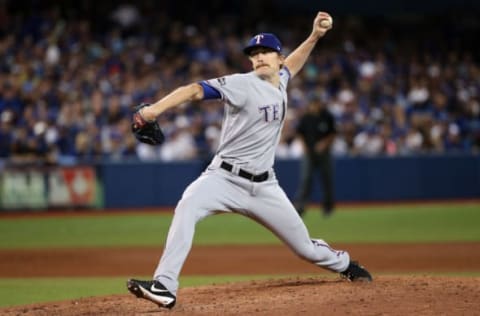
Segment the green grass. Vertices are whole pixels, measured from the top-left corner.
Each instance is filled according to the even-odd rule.
[[[409,242],[476,241],[480,241],[480,203],[435,205],[406,206],[347,208],[340,209],[329,218],[325,220],[318,210],[309,210],[304,219],[312,237],[322,238],[330,242],[348,242],[353,243],[378,242],[382,243]],[[0,218],[0,248],[92,247],[115,246],[147,246],[160,245],[164,243],[171,220],[171,214],[147,213],[133,214],[61,217],[27,218]],[[203,245],[228,244],[275,244],[279,243],[276,237],[260,225],[242,216],[229,214],[209,217],[198,224],[194,242]]]
[[[306,223],[312,236],[320,236],[324,239],[335,242],[364,242],[385,243],[408,242],[433,242],[456,241],[480,241],[480,204],[439,205],[405,206],[378,207],[372,210],[367,208],[359,210],[355,209],[345,209],[326,220],[321,220],[321,212],[309,212],[306,217]]]
[[[0,279],[0,306],[6,306],[28,304],[56,300],[60,301],[68,299],[109,294],[116,294],[126,292],[122,286],[125,282],[125,278],[90,278],[85,277],[81,278],[38,278],[24,279],[12,278]]]

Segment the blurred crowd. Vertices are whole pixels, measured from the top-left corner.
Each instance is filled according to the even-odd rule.
[[[242,47],[253,34],[262,31],[275,32],[282,41],[286,54],[303,41],[310,31],[313,15],[292,15],[259,20],[249,19],[221,10],[214,14],[199,12],[189,15],[176,14],[153,1],[142,5],[114,5],[105,12],[98,12],[92,7],[66,9],[53,6],[16,10],[0,3],[0,159],[15,162],[42,162],[49,163],[94,162],[103,159],[182,160],[209,158],[215,151],[219,139],[224,107],[217,101],[196,102],[170,110],[158,119],[168,139],[162,146],[154,147],[138,143],[130,131],[131,106],[143,102],[153,102],[180,85],[236,72],[250,71],[249,61],[242,53]],[[334,155],[387,155],[392,156],[431,153],[478,152],[480,148],[480,67],[478,51],[474,49],[480,27],[476,18],[466,16],[454,29],[446,19],[425,18],[367,19],[349,16],[335,17],[334,28],[318,45],[301,73],[291,81],[289,93],[289,109],[281,142],[277,152],[278,158],[296,158],[302,155],[302,149],[295,135],[296,124],[310,102],[324,102],[336,118],[338,133],[332,149]]]

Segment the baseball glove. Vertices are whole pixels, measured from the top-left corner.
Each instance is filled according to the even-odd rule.
[[[136,138],[141,142],[146,143],[152,145],[157,145],[162,144],[165,139],[164,135],[157,121],[146,121],[142,116],[140,112],[142,108],[151,105],[148,103],[142,103],[139,105],[135,106],[134,110],[132,126],[132,131]]]

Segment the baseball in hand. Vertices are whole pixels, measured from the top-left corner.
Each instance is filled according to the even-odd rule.
[[[320,22],[320,26],[324,28],[329,28],[332,24],[332,20],[330,19],[322,19]]]

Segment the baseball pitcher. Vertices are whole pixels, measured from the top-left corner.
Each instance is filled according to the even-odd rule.
[[[196,223],[205,217],[222,212],[231,212],[243,215],[255,220],[274,233],[299,257],[320,267],[339,273],[349,281],[371,281],[372,277],[367,270],[351,259],[346,251],[333,250],[324,240],[311,238],[302,220],[277,181],[273,168],[275,149],[278,143],[288,107],[287,84],[300,71],[317,42],[332,26],[332,18],[328,13],[319,12],[314,20],[311,34],[287,57],[283,56],[281,44],[277,37],[270,33],[260,33],[251,38],[244,50],[252,65],[253,71],[241,74],[234,74],[190,84],[180,87],[153,104],[142,104],[137,107],[133,117],[132,129],[138,140],[151,144],[162,144],[164,137],[156,118],[168,109],[189,101],[215,99],[221,100],[225,108],[220,143],[215,156],[205,171],[187,187],[176,207],[163,254],[151,280],[144,281],[132,279],[127,281],[127,289],[138,297],[149,300],[162,307],[171,308],[175,305],[179,275],[192,245]]]

